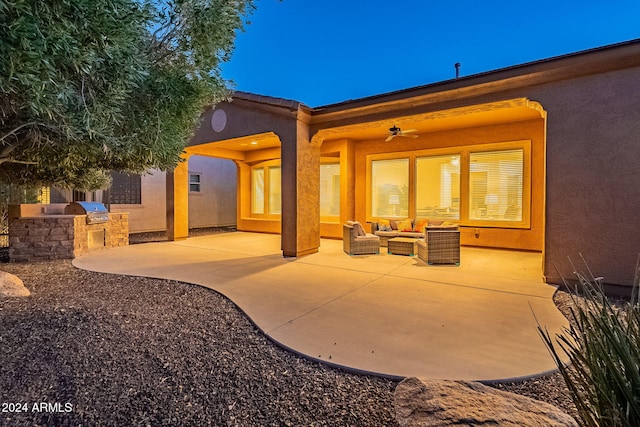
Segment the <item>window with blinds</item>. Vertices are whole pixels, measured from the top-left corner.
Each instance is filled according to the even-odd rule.
[[[400,217],[404,218],[408,217],[409,201],[408,197],[409,189],[409,158],[403,158],[401,159],[377,160],[372,161],[371,166],[371,212],[373,217],[387,218]]]
[[[524,157],[523,149],[469,153],[469,192],[468,196],[469,220],[521,222],[523,215],[523,191]]]
[[[39,190],[38,199],[38,203],[45,204],[50,204],[51,202],[51,194],[50,187],[41,187]]]
[[[269,214],[281,214],[281,167],[279,166],[268,167],[269,173]]]
[[[251,170],[251,214],[265,214],[264,205],[264,193],[265,189],[264,184],[264,168],[256,168]]]
[[[368,187],[367,218],[413,218],[452,221],[468,226],[510,228],[527,228],[530,224],[531,171],[530,166],[530,141],[519,141],[416,151],[407,153],[376,154],[368,156],[367,183]]]
[[[339,217],[340,213],[340,163],[327,163],[320,166],[320,217]]]
[[[416,218],[422,218],[448,220],[460,220],[460,155],[446,155],[444,156],[420,157],[416,158]]]

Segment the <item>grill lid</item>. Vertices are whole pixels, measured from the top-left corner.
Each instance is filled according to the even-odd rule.
[[[80,201],[76,202],[73,202],[66,206],[64,212],[66,214],[84,215],[87,214],[107,214],[108,210],[104,204],[99,202],[91,202]]]

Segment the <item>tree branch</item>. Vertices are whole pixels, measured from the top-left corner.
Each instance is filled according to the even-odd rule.
[[[2,142],[8,137],[12,135],[14,135],[23,128],[39,124],[36,122],[29,122],[24,124],[23,124],[10,131],[5,135],[1,137],[0,138],[0,143],[4,143]]]
[[[9,158],[0,158],[0,165],[6,163],[22,164],[27,165],[37,165],[40,163],[36,162],[24,161],[17,160],[13,160]]]

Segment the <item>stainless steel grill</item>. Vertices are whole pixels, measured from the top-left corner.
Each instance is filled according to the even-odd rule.
[[[66,206],[64,210],[64,214],[81,215],[86,215],[87,219],[86,220],[87,224],[95,224],[106,223],[109,219],[109,214],[105,205],[98,202],[88,202],[80,201],[78,202],[73,202]]]

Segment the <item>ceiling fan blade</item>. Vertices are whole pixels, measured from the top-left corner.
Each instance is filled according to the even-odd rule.
[[[409,129],[407,130],[403,130],[400,132],[405,133],[412,133],[417,131],[417,129]]]
[[[398,136],[410,138],[416,138],[419,136],[415,135],[408,134],[402,133],[401,133],[396,136]]]
[[[385,140],[385,142],[389,142],[390,141],[396,136],[398,135],[389,135]]]

